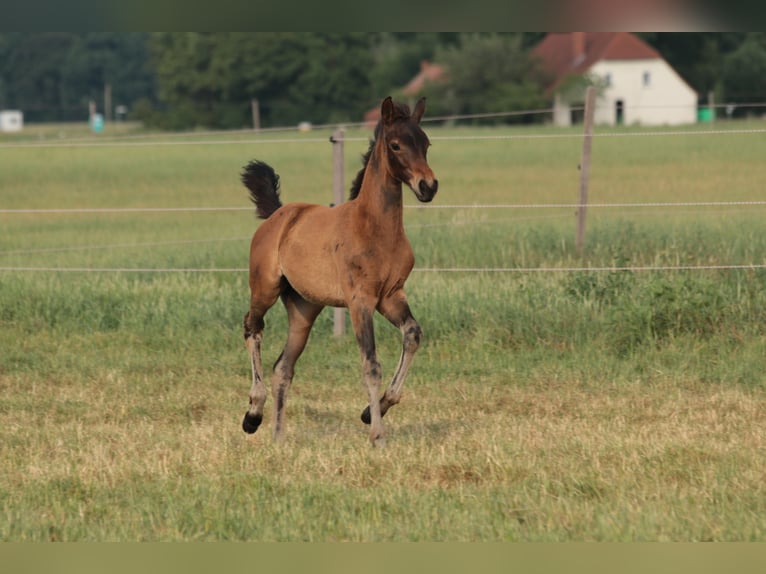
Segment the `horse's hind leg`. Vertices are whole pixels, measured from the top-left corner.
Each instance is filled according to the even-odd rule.
[[[263,372],[261,356],[261,346],[264,325],[263,316],[255,314],[253,309],[245,315],[244,324],[244,332],[245,342],[250,359],[252,374],[252,383],[249,395],[249,406],[242,423],[243,430],[250,435],[255,432],[261,424],[263,416],[263,409],[267,395],[265,385],[263,381]]]
[[[272,382],[272,393],[274,401],[274,420],[273,433],[275,441],[280,441],[284,438],[285,420],[285,406],[288,390],[294,375],[294,366],[305,347],[312,327],[323,306],[308,302],[289,286],[282,294],[282,300],[287,311],[289,327],[288,336],[284,349],[275,363]]]
[[[400,329],[403,338],[401,355],[397,368],[390,384],[380,401],[381,418],[389,408],[400,401],[404,382],[413,359],[422,339],[422,329],[411,313],[404,292],[399,292],[393,297],[382,301],[379,307],[381,313],[393,324]],[[371,423],[370,407],[368,405],[361,415],[362,421],[367,424]]]
[[[263,371],[261,355],[261,345],[264,327],[264,317],[269,308],[275,303],[284,286],[280,278],[275,278],[266,282],[264,273],[251,273],[250,285],[251,289],[251,296],[250,309],[245,317],[244,326],[244,337],[250,360],[252,372],[252,383],[249,395],[249,406],[242,423],[243,430],[249,434],[255,433],[263,420],[263,411],[267,393],[263,377]]]

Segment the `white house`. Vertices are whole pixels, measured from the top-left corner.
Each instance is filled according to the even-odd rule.
[[[15,110],[2,110],[0,113],[0,131],[5,132],[17,132],[22,130],[23,126],[23,115],[21,111]]]
[[[578,79],[585,78],[599,88],[594,118],[595,123],[611,125],[620,124],[667,125],[689,124],[697,121],[697,94],[653,48],[634,35],[626,32],[608,33],[573,32],[548,34],[533,50],[533,56],[537,57],[552,79],[546,91],[553,98],[554,124],[569,127],[583,113],[574,109],[582,107],[584,100],[584,83]]]

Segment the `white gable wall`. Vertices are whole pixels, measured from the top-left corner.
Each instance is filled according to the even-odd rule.
[[[617,116],[617,101],[623,101],[623,123],[627,125],[633,124],[652,125],[674,125],[695,123],[697,118],[697,95],[664,60],[656,59],[650,60],[605,60],[596,63],[589,72],[603,80],[609,77],[610,82],[598,99],[594,117],[595,123],[615,125]],[[644,83],[647,75],[649,83]]]

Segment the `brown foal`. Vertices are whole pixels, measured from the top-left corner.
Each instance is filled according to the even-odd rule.
[[[252,366],[252,385],[249,395],[249,408],[243,420],[243,430],[254,433],[262,421],[267,394],[261,357],[264,315],[280,296],[287,311],[289,330],[286,344],[273,369],[272,392],[274,403],[273,436],[278,441],[284,437],[286,396],[294,373],[294,365],[304,349],[314,321],[324,306],[347,307],[361,355],[363,381],[370,403],[362,414],[362,420],[370,426],[370,441],[377,446],[385,445],[382,417],[390,407],[400,401],[404,381],[422,336],[422,330],[410,311],[403,286],[414,265],[414,255],[403,226],[402,183],[407,184],[420,202],[431,202],[439,185],[425,158],[430,142],[420,126],[426,99],[419,100],[411,113],[407,105],[395,104],[389,96],[382,102],[380,122],[352,189],[350,201],[334,207],[303,203],[282,204],[279,195],[279,178],[271,167],[256,160],[247,165],[241,177],[256,206],[256,214],[265,220],[254,234],[250,249],[249,281],[251,293],[250,309],[244,319],[244,335]],[[400,330],[403,338],[402,353],[392,381],[381,398],[381,367],[377,357],[372,317],[376,310]]]

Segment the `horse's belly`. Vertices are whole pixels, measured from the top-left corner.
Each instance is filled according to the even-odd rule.
[[[282,272],[289,283],[303,298],[311,302],[327,306],[345,306],[344,300],[333,261],[326,258],[307,256],[300,261],[283,263]]]
[[[293,288],[305,299],[311,302],[326,306],[341,307],[345,307],[346,303],[339,288],[329,285],[323,285],[317,281],[299,281],[290,280],[288,276],[288,280]]]

